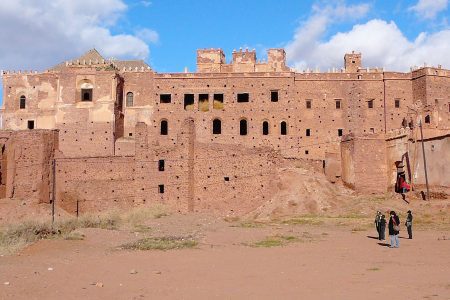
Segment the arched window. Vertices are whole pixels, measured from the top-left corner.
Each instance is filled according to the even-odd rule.
[[[431,123],[431,119],[430,115],[427,115],[425,118],[425,123],[430,124]]]
[[[25,109],[26,107],[26,98],[23,94],[21,97],[20,95],[20,99],[19,103],[20,101],[19,105],[20,109]]]
[[[282,121],[280,125],[280,134],[283,135],[287,135],[287,123],[284,121]]]
[[[92,101],[93,99],[93,85],[89,81],[85,81],[80,85],[81,91],[81,101]]]
[[[213,134],[221,134],[221,120],[219,119],[214,119],[213,122]]]
[[[126,106],[129,107],[133,107],[134,103],[133,104],[134,98],[134,96],[132,92],[128,92],[126,96]]]
[[[263,135],[268,135],[269,133],[269,125],[268,121],[264,121],[263,124]]]
[[[247,120],[245,119],[241,119],[240,122],[240,135],[247,135]]]
[[[166,120],[162,120],[160,124],[160,134],[163,135],[168,135],[168,121]]]

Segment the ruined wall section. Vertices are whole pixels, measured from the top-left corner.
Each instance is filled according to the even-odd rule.
[[[384,135],[373,135],[362,137],[347,136],[341,145],[341,149],[342,177],[344,184],[358,191],[365,193],[382,193],[386,191],[387,183],[386,148]]]
[[[55,102],[57,97],[58,85],[57,76],[50,73],[40,73],[38,74],[29,72],[27,73],[10,73],[2,75],[4,88],[3,93],[3,128],[13,130],[23,130],[28,128],[28,123],[33,122],[34,128],[41,129],[55,129]],[[20,109],[20,98],[25,96],[25,107]]]
[[[24,131],[1,131],[0,139],[3,140],[2,151],[2,184],[5,179],[5,197],[9,198],[22,200],[29,204],[34,203],[50,203],[52,180],[52,163],[55,151],[58,149],[58,132],[46,130],[26,130]]]

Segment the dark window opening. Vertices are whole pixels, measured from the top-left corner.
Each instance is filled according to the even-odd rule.
[[[20,104],[19,102],[20,109],[25,109],[26,107],[26,98],[23,94],[21,97],[20,95],[20,102],[19,100]]]
[[[309,153],[309,151],[307,150],[305,150],[305,154],[308,155]]]
[[[431,119],[430,115],[427,115],[425,118],[425,123],[430,124],[431,123]]]
[[[281,125],[280,128],[280,134],[283,135],[287,135],[287,123],[284,121],[282,121],[280,125]]]
[[[338,135],[339,137],[343,135],[343,129],[338,129]]]
[[[223,109],[224,105],[224,95],[222,94],[214,94],[213,99],[213,109]]]
[[[158,163],[158,170],[160,171],[164,171],[165,167],[165,161],[163,160],[159,160]]]
[[[194,108],[194,94],[185,94],[184,97],[184,109],[187,110],[193,110]]]
[[[160,124],[160,134],[163,135],[168,135],[168,121],[166,120],[162,120]]]
[[[336,109],[341,109],[341,100],[336,100],[335,105]]]
[[[131,136],[132,138],[133,134],[131,132],[128,134],[130,138]]]
[[[135,104],[133,103],[134,101],[134,96],[132,92],[128,92],[126,96],[126,105],[127,107],[131,107]]]
[[[307,109],[311,109],[312,107],[312,100],[306,100],[306,107]]]
[[[163,194],[164,192],[164,186],[165,185],[162,184],[158,185],[158,189],[160,194]]]
[[[278,102],[278,91],[271,91],[271,102]]]
[[[160,103],[171,103],[171,94],[160,94]]]
[[[81,89],[81,96],[82,101],[92,101],[92,99],[93,89]]]
[[[237,96],[237,102],[241,103],[244,102],[249,102],[249,93],[238,93]]]
[[[266,121],[264,121],[263,124],[263,135],[268,135],[269,133],[269,123]]]
[[[214,119],[213,122],[213,134],[221,134],[221,120],[217,119]]]
[[[373,133],[375,133],[375,129],[374,128],[370,128],[370,132]]]
[[[306,136],[310,136],[310,132],[311,133],[310,129],[306,129]]]
[[[240,121],[240,135],[247,135],[247,120],[243,119],[241,120]]]
[[[395,108],[400,108],[400,99],[395,99]]]
[[[198,109],[199,111],[203,111],[204,112],[209,111],[209,95],[207,94],[199,94]]]
[[[229,181],[229,177],[227,175],[225,178],[224,176],[224,181]]]
[[[374,100],[369,100],[368,103],[368,108],[373,108],[373,106]]]
[[[30,129],[34,129],[34,120],[28,120],[27,124],[27,128]]]

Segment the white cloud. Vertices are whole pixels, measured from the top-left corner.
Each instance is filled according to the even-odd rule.
[[[413,11],[420,17],[426,19],[434,19],[438,13],[447,9],[448,1],[449,0],[419,0],[417,4],[413,6],[410,7],[409,10]]]
[[[320,7],[316,5],[313,6],[313,15],[296,30],[293,40],[287,45],[286,49],[289,60],[298,63],[306,59],[305,55],[313,55],[312,50],[319,45],[320,38],[324,35],[330,24],[340,21],[355,20],[366,15],[370,8],[369,4],[364,4],[349,6],[347,6],[339,2],[336,6],[329,5],[324,7]]]
[[[130,34],[115,34],[111,32],[111,28],[126,11],[127,5],[121,0],[62,0],[46,1],[24,0],[1,0],[0,5],[0,35],[3,39],[0,45],[0,69],[12,69],[31,68],[44,69],[67,59],[73,58],[94,47],[98,49],[105,57],[126,57],[146,59],[149,54],[149,47],[144,39],[138,36]]]
[[[149,43],[151,43],[155,44],[159,42],[159,35],[156,31],[146,28],[135,31],[137,32],[136,33],[136,36],[145,41]]]
[[[389,70],[406,71],[413,65],[421,65],[425,62],[429,65],[436,65],[440,64],[447,68],[450,68],[450,42],[450,30],[444,30],[434,33],[421,33],[412,41],[405,36],[393,21],[389,22],[382,20],[374,19],[362,24],[354,25],[352,29],[346,32],[338,32],[326,40],[322,39],[331,22],[324,20],[326,14],[315,14],[297,30],[292,41],[287,44],[286,49],[289,63],[298,70],[318,67],[324,70],[334,67],[343,67],[343,55],[352,51],[362,52],[363,66],[377,67],[385,67]]]

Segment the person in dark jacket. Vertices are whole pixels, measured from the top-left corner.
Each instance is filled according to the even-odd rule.
[[[377,211],[375,218],[374,224],[378,234],[378,236],[380,232],[379,231],[379,224],[381,216],[381,212],[379,211]]]
[[[390,211],[390,219],[388,224],[388,228],[390,237],[390,248],[399,248],[399,236],[398,238],[399,232],[399,228],[400,222],[399,218],[395,212],[396,211]]]
[[[385,240],[385,234],[386,222],[385,215],[383,214],[380,219],[379,224],[379,240]]]
[[[407,226],[407,230],[409,237],[409,239],[412,239],[412,224],[413,218],[412,213],[409,209],[407,213],[407,218],[405,224],[406,228]]]

